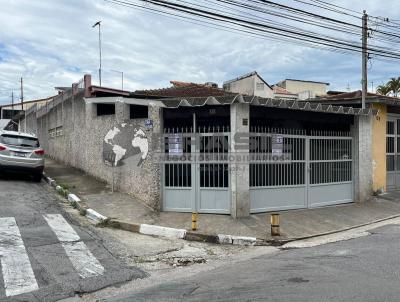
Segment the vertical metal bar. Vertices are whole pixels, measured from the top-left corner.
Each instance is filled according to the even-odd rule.
[[[172,172],[172,187],[175,187],[175,165],[177,164],[172,164],[172,169],[173,167]]]

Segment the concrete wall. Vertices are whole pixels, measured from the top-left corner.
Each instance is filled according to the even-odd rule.
[[[302,81],[296,81],[286,80],[279,83],[277,85],[284,88],[291,93],[297,94],[303,92],[307,91],[311,91],[313,95],[317,96],[324,95],[326,94],[328,85],[322,83],[318,83]]]
[[[373,122],[373,116],[356,116],[354,120],[354,124],[351,129],[351,131],[353,138],[353,157],[354,167],[353,171],[354,187],[354,200],[357,202],[364,202],[371,198],[373,187],[373,183],[372,144]]]
[[[377,116],[373,118],[372,141],[373,173],[373,191],[381,190],[386,191],[386,174],[387,176],[386,167],[386,134],[387,112],[387,106],[384,104],[373,104],[372,108],[380,111]]]
[[[33,111],[31,112],[25,116],[25,118],[20,121],[20,130],[23,132],[33,133],[37,135],[38,131],[37,124],[36,113],[37,112]]]
[[[105,137],[110,130],[117,129],[122,130],[124,124],[131,129],[141,129],[147,138],[149,147],[153,144],[153,133],[159,133],[161,128],[160,117],[160,108],[155,106],[149,106],[149,119],[153,120],[153,129],[144,129],[144,119],[129,120],[129,105],[121,102],[116,102],[116,115],[97,116],[96,105],[83,99],[84,93],[82,92],[52,109],[49,113],[38,119],[38,135],[42,145],[49,156],[65,164],[78,168],[99,179],[111,184],[114,176],[114,183],[116,189],[130,194],[155,209],[160,209],[160,166],[156,158],[155,150],[150,150],[147,157],[139,167],[138,163],[140,154],[121,160],[121,164],[114,168],[105,164],[103,156]],[[49,137],[49,128],[62,127],[63,132],[61,136]],[[133,148],[131,144],[127,144],[127,148]]]

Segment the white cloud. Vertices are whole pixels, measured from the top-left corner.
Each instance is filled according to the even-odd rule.
[[[43,0],[39,1],[23,0],[0,0],[0,95],[0,103],[8,102],[11,89],[18,89],[20,76],[24,77],[26,99],[46,97],[54,93],[53,87],[69,85],[82,77],[84,73],[91,73],[95,82],[98,76],[98,43],[97,28],[91,28],[97,20],[102,20],[103,56],[103,84],[120,88],[121,75],[111,70],[123,71],[125,80],[124,87],[131,90],[169,86],[169,80],[177,80],[198,82],[213,81],[219,83],[247,72],[256,70],[271,84],[284,78],[297,78],[331,82],[331,89],[344,89],[349,82],[352,89],[358,89],[360,85],[360,73],[361,65],[359,56],[344,55],[320,50],[301,47],[291,44],[242,35],[191,24],[140,11],[113,5],[101,0],[83,0],[63,1]],[[351,9],[360,11],[364,8],[375,15],[382,15],[400,19],[395,0],[382,2],[375,0],[364,1],[358,0],[351,3]],[[378,82],[399,74],[395,64],[374,62],[370,74],[370,80]],[[349,6],[348,1],[334,1],[338,5]],[[295,2],[287,0],[288,4],[295,5]]]

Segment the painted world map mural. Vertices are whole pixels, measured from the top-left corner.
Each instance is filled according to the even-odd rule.
[[[125,123],[116,126],[109,130],[104,139],[103,144],[103,159],[105,164],[109,166],[117,167],[125,165],[128,161],[136,164],[136,166],[141,166],[147,157],[148,155],[149,145],[147,136],[144,130],[136,125]]]

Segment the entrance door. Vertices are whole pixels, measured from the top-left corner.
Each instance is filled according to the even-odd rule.
[[[388,117],[387,125],[386,130],[386,155],[387,177],[387,190],[400,190],[400,116],[393,115]]]
[[[226,128],[220,128],[210,130],[200,129],[198,133],[193,133],[171,132],[164,135],[165,147],[165,161],[163,164],[163,210],[169,211],[230,214],[230,184],[229,161],[228,163],[230,133]]]

